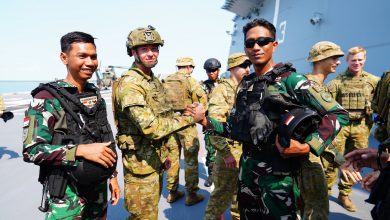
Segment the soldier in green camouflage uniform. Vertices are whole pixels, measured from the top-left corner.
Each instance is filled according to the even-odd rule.
[[[372,117],[371,101],[378,81],[378,77],[364,71],[363,68],[366,58],[366,51],[360,47],[354,47],[349,50],[346,58],[348,65],[348,69],[340,74],[329,83],[328,87],[331,94],[349,113],[349,122],[347,126],[342,129],[336,138],[335,143],[337,150],[345,154],[350,152],[355,149],[367,148],[369,135],[373,124]],[[351,190],[352,183],[341,178],[338,185],[339,191],[338,201],[348,210],[352,212],[356,211],[356,207],[352,202],[349,197]],[[328,188],[330,191],[337,178],[337,169],[327,169],[326,173],[328,181]]]
[[[226,123],[221,123],[210,117],[205,117],[200,123],[209,131],[213,131],[226,137],[231,136],[232,132],[241,132],[231,125],[238,119],[238,124],[244,126],[248,123],[249,129],[249,138],[247,132],[243,146],[243,153],[240,160],[239,183],[237,196],[241,219],[300,219],[300,214],[297,201],[299,191],[295,182],[295,174],[298,159],[294,156],[306,155],[311,151],[318,157],[335,137],[339,130],[347,121],[347,112],[329,97],[316,91],[305,77],[294,72],[287,65],[275,65],[271,57],[279,44],[275,39],[276,29],[271,23],[263,19],[255,19],[244,26],[245,46],[245,51],[254,66],[255,72],[243,78],[237,90],[237,97],[244,95],[245,91],[249,93],[254,87],[247,85],[262,76],[266,79],[276,73],[270,70],[275,69],[275,71],[287,68],[289,71],[283,72],[265,87],[266,91],[261,94],[253,93],[253,100],[257,100],[263,94],[281,97],[293,92],[297,96],[296,101],[300,104],[316,110],[323,116],[317,130],[307,136],[302,144],[291,138],[288,148],[281,148],[275,133],[271,130],[273,125],[267,117],[275,116],[270,112],[281,110],[282,106],[261,106],[266,112],[249,113],[254,115],[253,120],[249,120],[250,116],[243,121],[236,116],[237,106],[241,106],[242,100],[236,98],[236,103],[231,115]],[[200,105],[188,111],[196,116],[203,110]],[[255,89],[265,88],[260,86]]]
[[[114,83],[113,90],[113,96],[114,114],[118,132],[116,136],[117,143],[122,152],[122,157],[124,170],[125,192],[125,206],[127,210],[131,215],[130,219],[151,220],[156,220],[158,217],[158,205],[162,188],[162,183],[163,169],[166,169],[169,162],[167,159],[168,155],[167,142],[171,133],[193,124],[193,118],[186,116],[174,116],[172,108],[166,99],[165,91],[162,84],[152,71],[152,68],[156,65],[160,46],[163,46],[164,42],[154,27],[149,26],[145,28],[138,28],[130,32],[128,36],[127,46],[128,56],[134,56],[135,61],[130,69],[126,72]]]
[[[231,204],[231,213],[232,219],[239,219],[239,216],[237,200],[237,191],[238,169],[239,159],[242,153],[242,144],[236,141],[230,139],[217,136],[210,136],[211,146],[215,147],[217,151],[213,169],[213,179],[215,187],[210,196],[209,202],[208,202],[204,219],[211,220],[219,219],[219,218]],[[214,118],[219,121],[224,122],[229,117],[231,109],[233,108],[237,86],[243,77],[249,73],[250,60],[244,53],[234,53],[228,57],[228,69],[230,72],[230,79],[222,79],[220,83],[213,90],[210,95],[208,112],[209,116]]]
[[[372,108],[374,112],[378,114],[376,121],[378,125],[375,131],[374,135],[377,140],[381,142],[385,140],[390,137],[390,71],[388,71],[383,73],[380,81],[378,82],[374,97],[372,101]]]
[[[23,153],[24,161],[33,163],[50,168],[60,167],[64,169],[71,168],[76,168],[80,162],[76,158],[83,158],[98,163],[105,167],[113,167],[116,159],[116,154],[109,148],[110,142],[106,143],[78,144],[68,144],[64,145],[52,143],[57,133],[66,134],[69,132],[72,119],[68,118],[67,112],[61,104],[59,100],[45,90],[41,90],[34,97],[26,113],[23,125]],[[61,47],[62,51],[60,57],[62,61],[67,67],[68,73],[64,81],[57,81],[57,84],[73,94],[77,93],[81,95],[91,92],[96,94],[97,89],[93,84],[86,82],[92,76],[98,65],[96,50],[93,37],[88,34],[80,32],[72,32],[65,35],[61,38]],[[107,181],[92,185],[87,188],[81,186],[71,179],[67,178],[65,195],[61,198],[49,198],[49,206],[46,215],[46,219],[106,219],[107,209]],[[110,181],[110,190],[114,206],[119,200],[120,190],[115,176]],[[85,104],[89,108],[94,107],[94,99],[96,102],[96,96],[91,96],[91,105]],[[103,99],[104,115],[105,113],[105,103]],[[107,119],[105,117],[106,125],[109,126]]]
[[[323,165],[321,158],[310,152],[309,154],[302,159],[299,180],[299,187],[301,192],[304,208],[303,215],[303,219],[324,220],[328,219],[329,209],[327,186]],[[311,74],[306,74],[305,76],[311,83],[311,85],[314,89],[322,94],[327,94],[330,96],[327,88],[323,83],[327,76],[336,71],[336,67],[340,64],[339,57],[343,56],[344,54],[339,46],[329,41],[322,41],[317,43],[311,48],[307,61],[313,63],[313,69]],[[326,149],[323,154],[329,154]]]
[[[210,58],[205,61],[205,62],[203,66],[207,74],[208,78],[206,81],[201,81],[201,86],[206,93],[208,97],[209,99],[210,97],[209,96],[214,87],[218,85],[220,81],[218,77],[221,70],[220,71],[221,63],[215,58]],[[206,134],[204,136],[205,143],[205,147],[207,152],[206,159],[206,165],[208,169],[208,177],[204,184],[206,187],[210,187],[212,185],[213,181],[212,177],[213,165],[215,160],[216,152],[215,148],[211,145],[210,141],[209,136],[210,135]]]
[[[180,152],[182,148],[184,152],[185,169],[185,186],[188,194],[186,198],[186,205],[193,205],[203,200],[203,195],[195,193],[199,190],[198,185],[199,181],[198,162],[199,142],[196,124],[189,127],[174,134],[178,140],[179,146],[171,148],[171,154],[172,166],[168,172],[167,178],[168,182],[167,187],[170,192],[167,199],[168,202],[173,202],[183,196],[182,192],[177,191],[179,182],[179,176]],[[207,106],[207,95],[196,80],[191,75],[195,66],[194,60],[190,57],[181,57],[176,60],[177,72],[168,76],[164,81],[164,87],[166,90],[168,100],[172,105],[175,114],[182,114],[187,105],[197,102]]]

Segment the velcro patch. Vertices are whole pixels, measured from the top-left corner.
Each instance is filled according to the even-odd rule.
[[[28,144],[32,143],[32,141],[34,129],[35,116],[28,116],[30,117],[25,117],[23,121],[23,139],[22,139],[24,144]]]
[[[90,108],[94,107],[97,101],[97,96],[91,96],[93,97],[80,98],[80,102],[87,107]]]

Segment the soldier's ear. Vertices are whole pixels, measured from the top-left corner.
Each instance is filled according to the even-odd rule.
[[[68,57],[66,53],[62,52],[60,54],[60,58],[64,65],[67,65],[68,63]]]

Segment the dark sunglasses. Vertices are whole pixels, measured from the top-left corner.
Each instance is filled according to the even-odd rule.
[[[259,45],[260,46],[264,46],[270,43],[270,42],[274,42],[275,40],[273,38],[269,37],[259,37],[261,38],[253,39],[249,39],[245,41],[245,47],[248,48],[253,48],[255,44],[255,43]]]
[[[251,65],[250,63],[245,62],[239,65],[240,68],[244,68],[245,69]]]

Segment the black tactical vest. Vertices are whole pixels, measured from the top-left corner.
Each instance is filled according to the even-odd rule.
[[[92,89],[80,94],[77,93],[77,89],[73,87],[69,88],[62,87],[55,82],[44,84],[40,84],[40,86],[33,90],[31,94],[34,96],[41,90],[46,90],[57,99],[58,99],[66,114],[66,118],[67,130],[55,133],[51,144],[57,145],[78,144],[85,144],[96,143],[111,142],[110,148],[116,153],[115,147],[115,143],[110,125],[107,119],[106,107],[98,89]],[[78,166],[75,168],[70,168],[67,171],[68,175],[77,183],[81,185],[89,185],[99,183],[109,178],[116,168],[116,164],[110,168],[105,168],[97,163],[81,159],[78,162]],[[88,97],[98,96],[97,97],[96,103],[90,103],[94,106],[90,109],[82,103],[79,99],[88,100]]]
[[[293,167],[290,159],[283,159],[274,144],[276,137],[276,125],[280,118],[279,112],[297,107],[298,106],[294,101],[294,93],[287,97],[279,93],[269,94],[267,87],[274,84],[277,77],[286,77],[292,72],[296,72],[290,63],[285,64],[277,64],[274,69],[262,76],[257,76],[255,73],[245,76],[240,83],[237,94],[236,102],[231,115],[231,135],[232,139],[238,140],[244,143],[243,148],[243,154],[265,162],[272,165],[274,173],[291,173]],[[250,130],[253,123],[253,113],[263,115],[272,122],[272,126],[265,132],[267,134],[263,140],[259,140],[255,145],[251,135]],[[264,126],[255,124],[255,126],[264,127]]]

